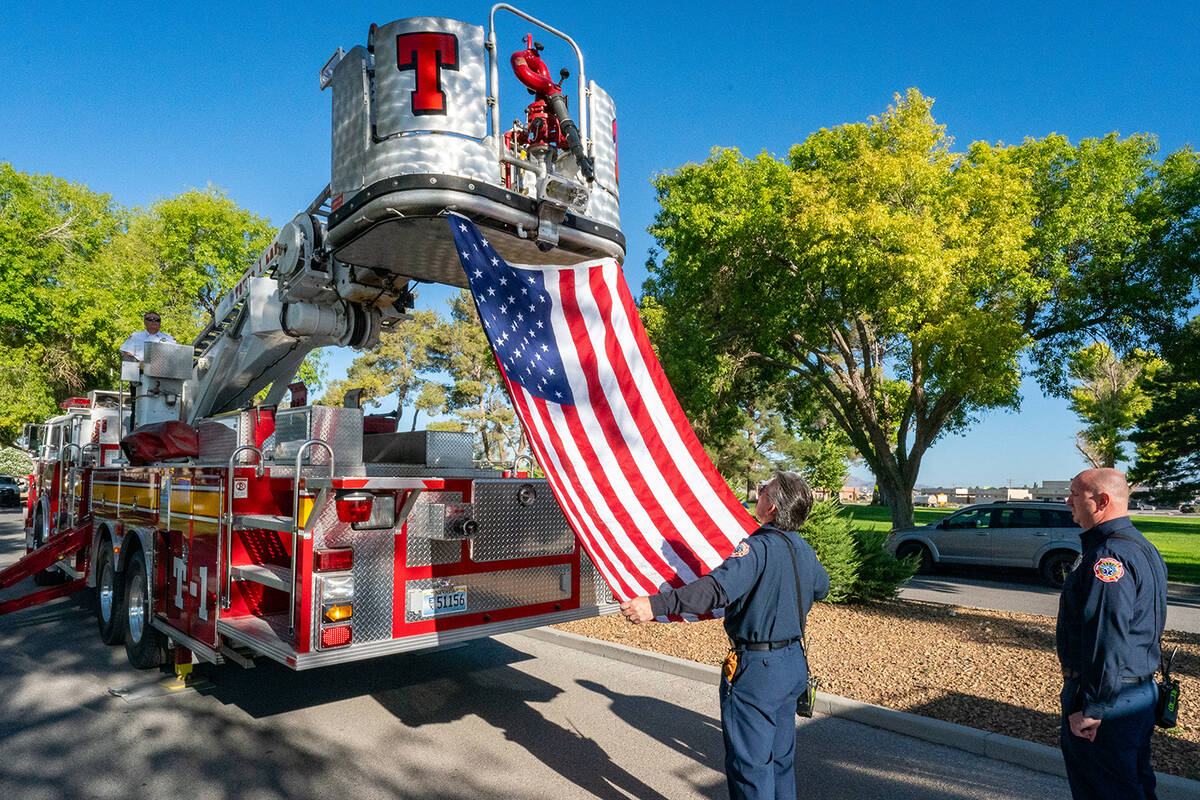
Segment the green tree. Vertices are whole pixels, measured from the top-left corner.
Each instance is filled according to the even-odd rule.
[[[816,132],[791,149],[787,164],[766,154],[748,160],[734,150],[717,150],[704,164],[690,164],[655,178],[660,210],[650,230],[662,251],[652,256],[645,293],[660,358],[688,413],[701,409],[715,435],[729,435],[744,398],[771,393],[794,397],[815,396],[875,474],[896,527],[913,524],[912,493],[924,454],[945,432],[964,430],[985,410],[1018,406],[1022,355],[1031,356],[1043,385],[1065,392],[1064,355],[1099,337],[1121,349],[1166,326],[1185,304],[1196,273],[1196,254],[1173,246],[1172,233],[1187,205],[1171,193],[1177,177],[1157,167],[1153,138],[1110,136],[1073,145],[1058,135],[1009,147],[976,142],[963,153],[951,152],[952,141],[930,113],[933,101],[912,90],[879,118]]]
[[[762,403],[751,402],[738,416],[736,429],[728,436],[718,438],[708,452],[719,472],[741,497],[750,499],[757,484],[769,478],[774,470],[798,471],[815,487],[837,496],[847,473],[847,463],[854,454],[844,434],[830,426],[798,425],[785,419],[777,406],[769,401]]]
[[[1150,406],[1138,421],[1137,429],[1130,437],[1137,447],[1137,459],[1130,473],[1131,479],[1154,487],[1156,499],[1172,501],[1189,499],[1200,492],[1200,356],[1200,317],[1197,317],[1163,349],[1164,365],[1145,385]]]
[[[116,278],[112,283],[136,281],[138,305],[124,304],[118,314],[128,330],[138,329],[142,308],[157,308],[164,314],[163,329],[181,341],[190,341],[211,319],[220,295],[231,288],[274,238],[275,230],[269,221],[243,208],[217,187],[209,186],[202,190],[194,189],[158,201],[133,215],[126,232],[114,241],[104,258],[106,269]]]
[[[430,351],[432,368],[447,377],[440,382],[444,391],[440,397],[435,393],[423,396],[423,400],[441,406],[457,420],[457,426],[474,433],[479,447],[478,456],[484,461],[506,461],[526,452],[528,448],[523,429],[518,421],[501,378],[469,291],[463,289],[449,301],[451,315],[435,331]],[[431,428],[448,426],[444,423]]]
[[[394,394],[396,398],[396,409],[398,416],[411,403],[415,403],[416,411],[421,411],[420,394],[431,368],[430,348],[442,319],[436,312],[427,310],[415,311],[411,320],[398,323],[389,331],[382,333],[378,346],[359,356],[351,363],[345,379],[332,382],[320,402],[340,406],[347,390],[354,388],[363,388],[362,402],[378,407],[382,400]],[[414,430],[418,415],[414,412],[413,425]]]
[[[0,448],[0,474],[15,476],[25,476],[31,474],[33,469],[32,459],[25,453],[13,447]]]
[[[1122,359],[1106,343],[1094,343],[1071,355],[1068,370],[1069,378],[1076,382],[1070,393],[1070,408],[1087,426],[1077,434],[1076,447],[1092,466],[1111,468],[1127,458],[1122,443],[1127,440],[1133,425],[1151,403],[1143,385],[1151,379],[1161,362],[1151,354],[1139,349]]]

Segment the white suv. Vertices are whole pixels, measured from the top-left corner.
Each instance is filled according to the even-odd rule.
[[[1060,503],[999,501],[969,506],[947,516],[933,524],[892,532],[885,547],[899,558],[919,556],[922,572],[927,572],[938,564],[968,564],[1034,568],[1052,585],[1060,587],[1081,552],[1079,535],[1082,531],[1074,522],[1069,508]]]

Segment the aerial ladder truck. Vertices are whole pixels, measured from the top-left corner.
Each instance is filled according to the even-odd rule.
[[[571,37],[503,3],[489,13],[488,28],[446,18],[416,17],[370,27],[366,45],[337,51],[320,72],[320,84],[332,93],[332,155],[330,184],[286,225],[218,306],[212,320],[191,345],[147,342],[144,361],[123,364],[122,391],[96,391],[65,403],[60,416],[26,428],[24,439],[37,464],[25,518],[27,556],[0,573],[0,589],[34,576],[42,588],[0,604],[0,614],[82,590],[93,592],[99,636],[108,644],[123,644],[132,663],[142,669],[174,663],[183,675],[194,660],[248,665],[263,655],[297,670],[457,642],[614,611],[613,596],[578,542],[545,481],[532,476],[532,460],[503,469],[475,462],[473,434],[448,431],[397,432],[395,416],[365,415],[353,393],[343,408],[310,404],[294,377],[306,354],[321,346],[373,347],[383,330],[405,323],[419,282],[467,286],[444,214],[464,214],[486,232],[497,252],[513,263],[566,264],[602,257],[625,258],[619,219],[615,109],[609,94],[585,77],[583,55]],[[511,15],[565,43],[576,56],[573,118],[563,89],[569,70],[554,83],[531,34],[505,59],[496,35],[496,15]],[[522,121],[500,125],[502,65],[533,95]]]

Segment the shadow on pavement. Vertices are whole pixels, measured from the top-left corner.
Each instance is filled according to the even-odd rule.
[[[667,800],[664,796],[614,762],[599,743],[573,728],[564,727],[549,719],[530,704],[550,702],[562,689],[506,665],[530,657],[491,639],[473,645],[471,661],[457,660],[452,669],[431,659],[420,674],[407,679],[404,686],[375,693],[374,698],[408,727],[415,728],[454,721],[469,715],[477,715],[511,741],[527,750],[535,759],[595,797],[617,800],[633,797],[649,800]],[[677,714],[699,716],[676,707]]]

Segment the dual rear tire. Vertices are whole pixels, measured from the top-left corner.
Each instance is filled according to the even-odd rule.
[[[162,666],[168,662],[167,638],[150,624],[152,616],[146,559],[142,549],[134,550],[124,572],[116,572],[111,546],[103,542],[97,560],[96,613],[101,640],[110,645],[124,643],[127,656],[134,667],[144,669]]]

